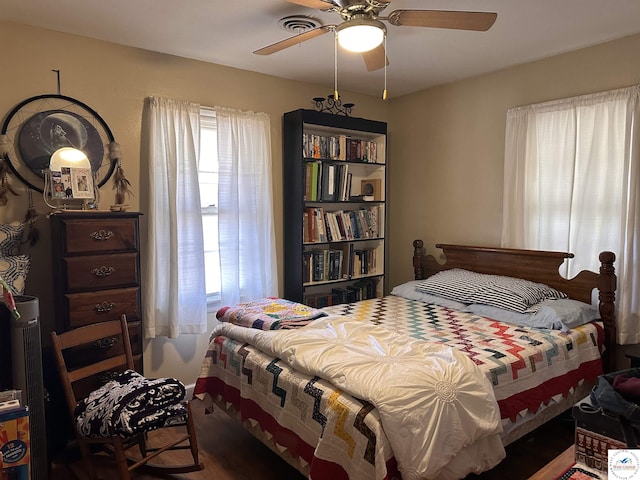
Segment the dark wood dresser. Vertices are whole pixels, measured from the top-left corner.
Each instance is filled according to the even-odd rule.
[[[142,372],[143,332],[143,317],[141,309],[141,291],[139,213],[127,212],[67,211],[51,216],[52,255],[54,279],[55,330],[60,332],[101,321],[116,319],[122,314],[126,314],[129,326],[129,333],[137,370]],[[66,361],[71,365],[80,366],[86,360],[96,361],[107,352],[123,351],[121,338],[105,338],[90,349],[73,351]],[[110,379],[102,377],[78,388],[89,392]]]

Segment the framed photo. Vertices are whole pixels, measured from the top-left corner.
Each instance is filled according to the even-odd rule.
[[[73,199],[90,199],[94,198],[94,191],[92,173],[91,168],[70,168],[70,175],[72,194]]]
[[[362,179],[361,182],[361,194],[365,200],[376,201],[382,201],[383,199],[382,184],[381,179]]]
[[[51,194],[53,198],[63,199],[66,198],[66,189],[63,182],[61,172],[57,171],[52,171],[51,174],[52,193]]]

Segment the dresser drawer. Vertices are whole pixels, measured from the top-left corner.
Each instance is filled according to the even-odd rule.
[[[139,246],[137,219],[133,218],[121,219],[106,219],[63,219],[62,223],[65,238],[63,239],[65,254],[72,254],[93,253],[130,250],[137,250]]]
[[[138,252],[126,253],[103,255],[95,255],[76,257],[68,257],[64,259],[66,270],[66,281],[68,290],[92,290],[139,284]]]
[[[68,319],[68,328],[74,328],[103,321],[118,319],[121,314],[126,314],[129,321],[135,321],[140,320],[140,290],[137,286],[132,288],[103,290],[81,293],[74,293],[65,295],[67,303]]]
[[[92,345],[85,345],[78,347],[71,348],[65,351],[65,361],[69,368],[77,368],[88,364],[95,363],[101,360],[123,354],[124,350],[121,334],[119,334],[112,337],[108,337],[97,341]],[[142,354],[142,327],[140,322],[128,322],[128,328],[132,351],[134,356]]]

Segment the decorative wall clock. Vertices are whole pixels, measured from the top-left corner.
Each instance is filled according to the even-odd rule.
[[[28,98],[16,106],[7,116],[2,126],[0,141],[2,142],[0,153],[18,179],[30,188],[42,193],[44,186],[44,171],[48,166],[51,154],[60,147],[73,147],[83,151],[89,159],[97,187],[103,186],[112,175],[117,163],[109,150],[115,145],[113,134],[106,123],[97,112],[79,100],[61,94],[45,94]]]

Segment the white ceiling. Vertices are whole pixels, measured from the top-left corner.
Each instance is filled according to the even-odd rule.
[[[311,15],[323,25],[335,25],[341,21],[337,14],[317,11],[280,0],[0,0],[0,19],[63,31],[113,42],[302,81],[326,85],[329,92],[333,91],[334,61],[333,35],[329,33],[269,56],[257,56],[252,51],[293,35],[278,26],[278,20],[289,15]],[[388,24],[387,52],[390,64],[387,71],[389,98],[396,97],[430,87],[596,44],[640,32],[640,0],[394,0],[382,14],[388,15],[394,9],[429,9],[497,12],[497,19],[490,31],[484,32],[393,26]],[[360,55],[339,52],[338,88],[377,96],[382,94],[385,71],[367,72]]]

